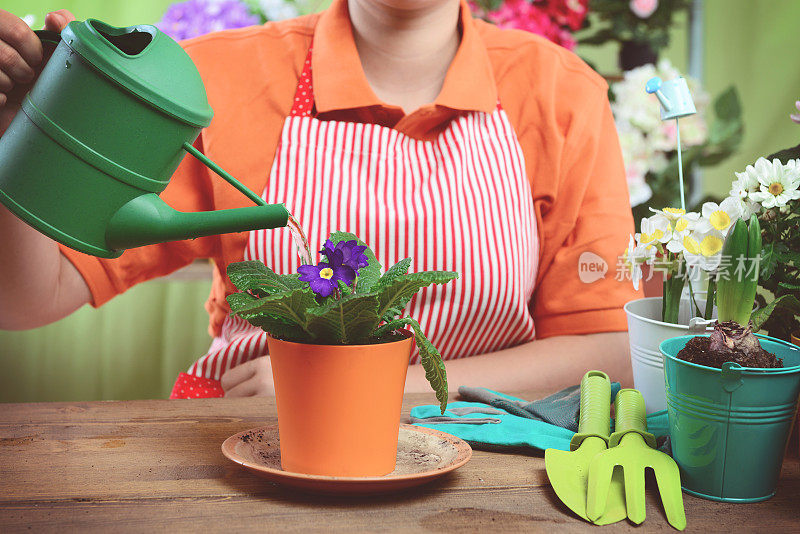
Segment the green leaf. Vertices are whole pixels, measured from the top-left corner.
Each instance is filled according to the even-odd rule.
[[[257,315],[246,320],[251,324],[267,332],[270,336],[288,341],[303,343],[308,343],[311,337],[307,331],[301,326],[296,323],[287,321],[278,316],[268,315]]]
[[[800,290],[800,284],[794,284],[786,282],[779,282],[779,286],[786,289],[791,290]]]
[[[389,321],[400,314],[413,296],[421,289],[432,284],[444,284],[459,277],[457,273],[448,271],[425,271],[398,276],[386,286],[381,288],[378,297],[379,301],[378,316],[384,321]]]
[[[794,295],[784,295],[774,300],[766,306],[755,311],[751,314],[750,319],[753,325],[753,330],[758,331],[771,315],[776,307],[780,307],[788,309],[796,314],[800,314],[800,301]]]
[[[420,361],[425,371],[425,375],[432,387],[440,404],[441,413],[444,414],[448,399],[448,388],[446,370],[443,360],[439,351],[426,337],[417,321],[409,317],[404,317],[389,322],[377,328],[373,334],[377,338],[395,330],[399,330],[406,325],[411,326],[414,331],[416,344],[420,355]]]
[[[741,118],[742,110],[739,97],[738,92],[734,86],[729,86],[726,90],[721,93],[715,100],[713,104],[716,116],[724,120],[735,120]]]
[[[776,257],[774,253],[774,244],[771,243],[767,244],[763,244],[759,268],[760,270],[759,277],[762,282],[771,278],[775,270],[776,264]]]
[[[313,338],[313,330],[307,327],[309,310],[318,307],[313,292],[308,288],[302,289],[296,289],[248,301],[242,297],[240,293],[229,295],[227,299],[231,306],[232,312],[256,326],[263,328],[269,333],[274,334],[268,329],[268,325],[291,325],[304,331],[307,338]],[[275,332],[275,335],[280,337],[280,333]]]
[[[261,295],[267,295],[281,292],[291,289],[286,284],[282,278],[260,261],[244,261],[229,264],[227,268],[227,274],[232,283],[241,291],[251,291]]]
[[[381,291],[387,287],[399,277],[407,274],[411,264],[411,258],[405,258],[391,267],[386,271],[375,285],[373,289],[378,292]]]
[[[298,273],[292,273],[294,274],[279,275],[282,283],[289,289],[301,289],[310,287],[308,282],[301,281],[299,280],[300,274]]]
[[[381,274],[382,268],[373,251],[368,246],[364,253],[367,257],[368,262],[368,266],[360,268],[356,283],[356,293],[369,293],[372,287],[379,279]],[[335,244],[341,241],[350,241],[355,240],[360,245],[365,246],[367,245],[353,233],[336,231],[330,235],[329,239]]]
[[[236,314],[240,309],[245,309],[249,307],[258,300],[256,297],[244,292],[229,294],[226,299],[231,309],[231,313]]]
[[[338,280],[337,282],[338,288],[342,296],[348,296],[353,294],[353,288],[351,287],[343,281],[342,280]]]
[[[330,299],[322,306],[309,310],[308,329],[316,334],[321,342],[332,344],[356,344],[368,338],[378,321],[377,311],[378,303],[376,293],[361,295],[354,293],[353,295],[341,298],[340,300]]]
[[[796,265],[800,264],[800,252],[788,251],[783,252],[775,251],[775,257],[778,262],[783,263],[791,263]]]

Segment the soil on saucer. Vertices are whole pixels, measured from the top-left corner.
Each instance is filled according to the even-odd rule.
[[[688,362],[721,369],[723,364],[731,361],[738,364],[743,367],[760,368],[783,368],[783,363],[782,359],[778,358],[773,354],[764,350],[754,354],[746,354],[742,352],[737,352],[733,358],[730,354],[722,354],[709,350],[710,338],[698,336],[689,340],[684,348],[677,354],[677,358],[681,359]]]

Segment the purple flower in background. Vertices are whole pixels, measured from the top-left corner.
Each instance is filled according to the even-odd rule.
[[[189,0],[173,4],[168,8],[161,21],[156,24],[159,29],[174,39],[179,40],[186,39],[221,30],[244,27],[259,24],[260,18],[251,12],[247,4],[238,0]]]
[[[338,253],[342,253],[340,263],[351,268],[357,273],[358,269],[369,265],[367,257],[364,253],[368,246],[363,245],[358,245],[357,240],[341,241],[334,245],[328,238],[320,251],[321,254],[325,255],[328,261],[337,262],[333,259]]]
[[[332,256],[333,260],[329,262],[321,262],[317,265],[303,265],[298,268],[300,275],[299,280],[308,282],[313,292],[322,297],[329,297],[338,287],[338,280],[345,282],[348,286],[352,284],[356,275],[355,270],[341,263],[342,257],[341,251],[336,251]]]
[[[790,117],[793,122],[800,124],[800,113],[796,114],[791,114]],[[800,111],[800,101],[796,101],[795,105],[798,111],[799,113]]]

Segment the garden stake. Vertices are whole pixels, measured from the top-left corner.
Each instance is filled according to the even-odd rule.
[[[607,449],[610,419],[610,399],[611,389],[609,377],[600,371],[590,371],[584,375],[581,384],[580,412],[578,432],[573,437],[570,444],[571,453],[550,448],[545,451],[545,464],[547,475],[556,494],[563,503],[579,516],[587,520],[587,477],[590,461],[598,453]],[[599,525],[610,524],[624,519],[626,514],[622,478],[616,476],[610,481],[609,496],[594,523]]]
[[[590,519],[601,517],[613,479],[612,475],[616,466],[621,466],[624,476],[624,491],[628,518],[638,525],[645,520],[645,467],[653,469],[667,519],[674,528],[682,530],[687,526],[682,497],[679,470],[674,460],[666,454],[655,449],[655,437],[647,431],[645,405],[641,393],[634,389],[623,389],[616,395],[615,404],[616,430],[609,440],[609,450],[598,453],[590,462],[587,492],[587,514]]]
[[[655,93],[661,105],[661,120],[675,119],[676,125],[678,166],[681,204],[681,208],[686,211],[683,174],[682,155],[680,137],[679,118],[696,114],[696,109],[685,79],[681,77],[665,82],[658,77],[654,77],[647,81],[645,89],[648,94]]]

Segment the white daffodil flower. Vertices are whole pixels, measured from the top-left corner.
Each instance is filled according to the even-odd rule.
[[[724,235],[730,227],[737,220],[743,216],[742,203],[737,197],[728,197],[719,204],[712,202],[707,202],[702,205],[702,216],[697,225],[697,232],[707,232],[713,229]]]
[[[651,217],[642,219],[641,226],[641,232],[636,235],[636,240],[641,246],[651,247],[659,243],[667,243],[671,237],[671,227],[669,219],[659,213]]]
[[[668,219],[671,222],[677,221],[680,218],[686,215],[686,211],[684,209],[678,208],[665,207],[660,210],[655,209],[651,207],[650,209],[653,213],[661,215]]]
[[[724,238],[723,234],[713,229],[703,232],[695,231],[683,239],[684,251],[684,257],[688,266],[693,267],[697,267],[706,271],[714,271],[719,267],[721,260],[721,253],[724,242]]]
[[[666,248],[673,253],[679,253],[683,251],[683,239],[693,231],[700,220],[700,215],[695,212],[687,212],[671,222],[671,236],[670,241],[666,244]]]
[[[642,272],[641,265],[645,263],[651,264],[655,258],[656,250],[654,246],[648,246],[636,245],[634,238],[631,234],[629,241],[628,246],[623,254],[623,261],[631,273],[631,278],[634,288],[638,291],[640,282],[642,278]]]
[[[759,182],[759,191],[750,193],[749,198],[753,201],[758,202],[766,209],[785,206],[789,201],[800,199],[800,192],[798,188],[800,184],[800,167],[795,159],[790,161],[785,166],[776,158],[771,163],[762,157],[755,163],[754,168],[757,173]]]

